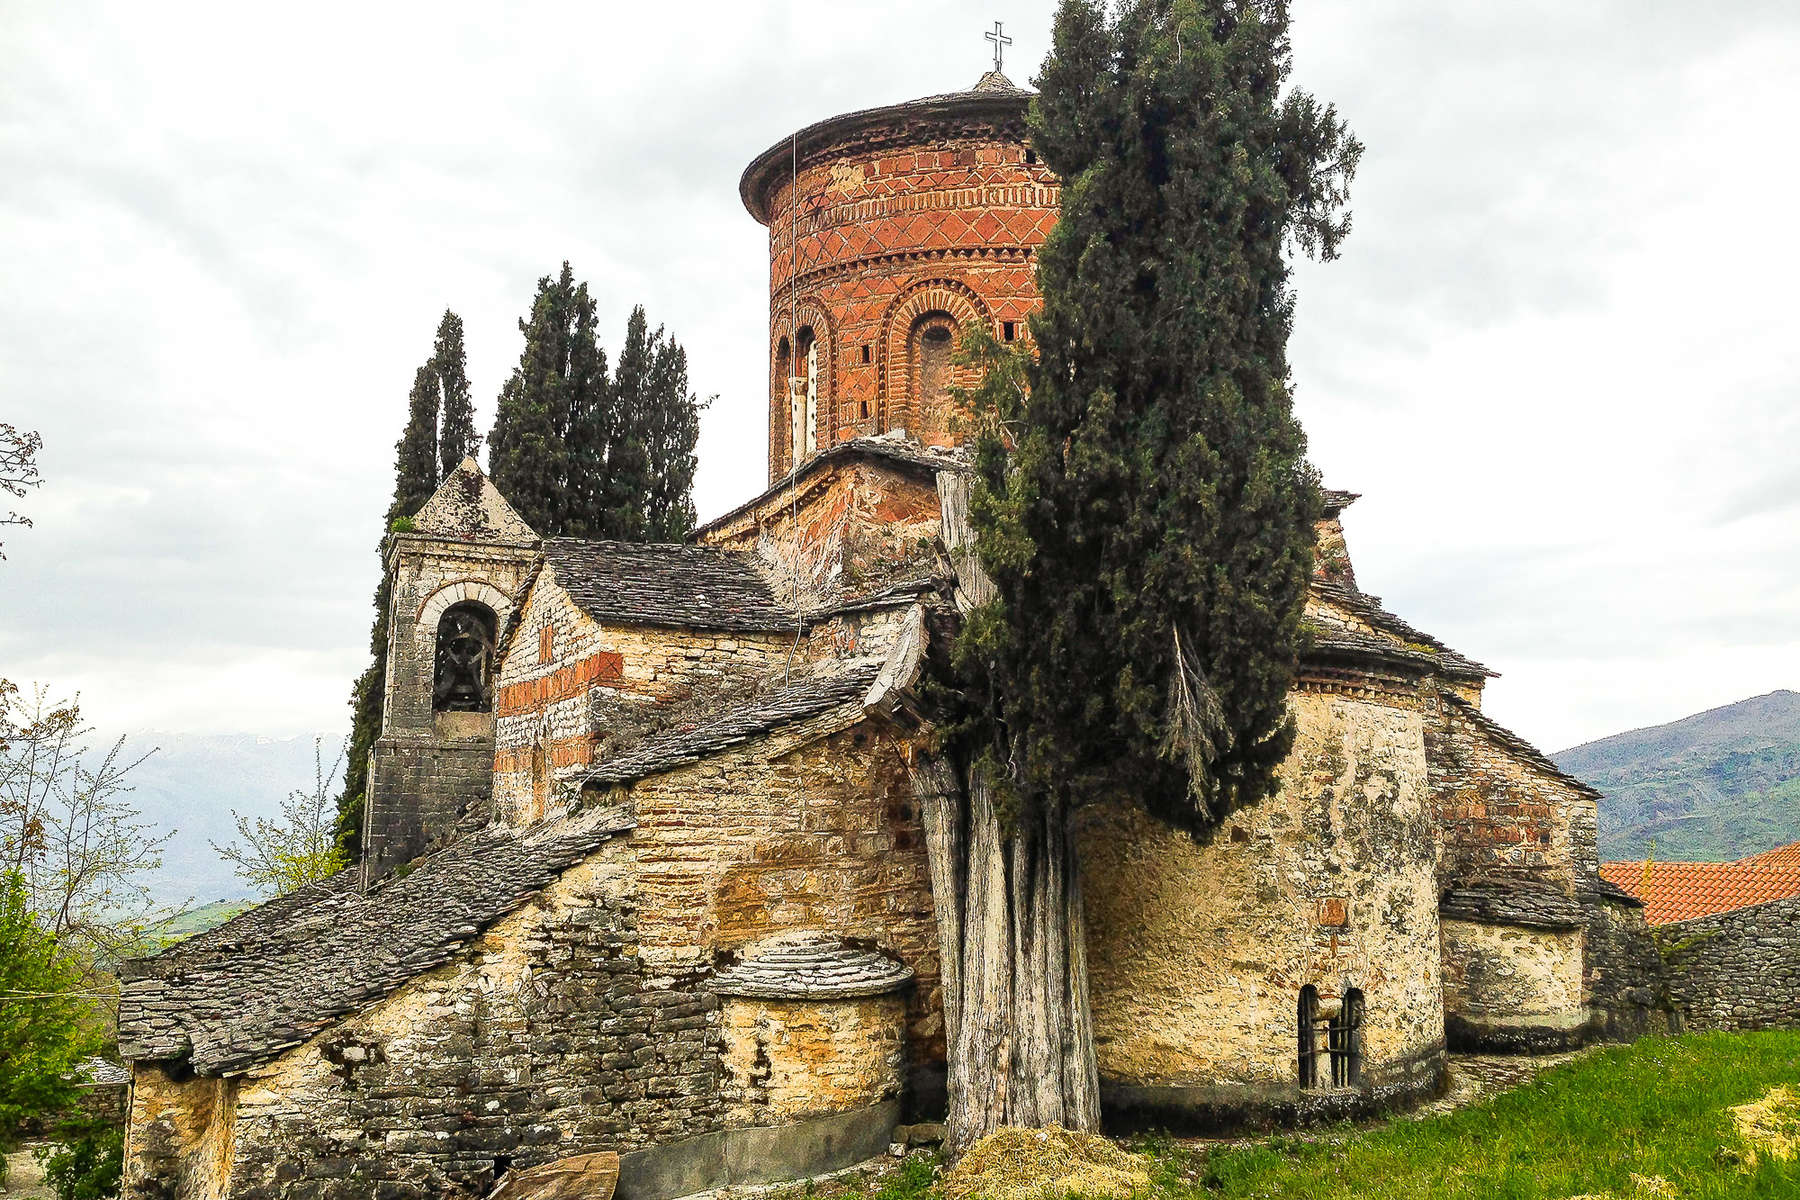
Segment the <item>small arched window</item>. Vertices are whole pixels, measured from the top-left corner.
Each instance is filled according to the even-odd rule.
[[[436,640],[433,698],[433,710],[440,712],[491,712],[493,698],[493,665],[497,628],[495,613],[485,605],[472,601],[463,601],[448,608],[439,621]]]
[[[797,332],[795,344],[797,351],[788,381],[792,459],[796,465],[818,449],[818,418],[820,402],[820,351],[817,339],[811,326],[802,326]]]
[[[1320,1023],[1318,990],[1314,985],[1305,985],[1300,990],[1297,1015],[1298,1042],[1297,1075],[1299,1086],[1305,1090],[1319,1087],[1318,1059],[1319,1055],[1318,1035]]]
[[[1362,1034],[1364,1002],[1360,989],[1351,988],[1346,990],[1337,1016],[1330,1027],[1330,1050],[1332,1070],[1332,1086],[1342,1088],[1354,1087],[1360,1085],[1362,1073]]]
[[[911,375],[914,392],[913,410],[917,415],[940,411],[955,381],[953,360],[957,327],[953,319],[945,312],[926,313],[915,324],[910,341]]]

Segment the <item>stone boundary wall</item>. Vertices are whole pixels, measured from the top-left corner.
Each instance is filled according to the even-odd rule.
[[[1800,896],[1657,927],[1654,933],[1669,967],[1669,988],[1690,1029],[1744,1030],[1800,1027]]]

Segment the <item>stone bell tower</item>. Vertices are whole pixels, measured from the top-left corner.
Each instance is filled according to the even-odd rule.
[[[465,458],[404,530],[392,536],[386,567],[391,585],[388,660],[381,735],[373,749],[363,824],[365,865],[370,879],[416,857],[465,815],[486,810],[492,793],[495,650],[514,598],[538,560],[541,540],[497,491],[472,458]]]

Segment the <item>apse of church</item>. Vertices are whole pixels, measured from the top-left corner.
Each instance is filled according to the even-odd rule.
[[[1025,142],[1028,94],[995,71],[970,91],[847,115],[816,124],[766,150],[745,172],[739,191],[749,211],[770,230],[771,281],[769,474],[772,482],[818,451],[857,437],[902,430],[927,446],[954,446],[960,437],[951,388],[968,383],[954,363],[962,334],[978,326],[1003,342],[1025,337],[1027,315],[1040,304],[1034,276],[1036,254],[1054,224],[1060,189]]]

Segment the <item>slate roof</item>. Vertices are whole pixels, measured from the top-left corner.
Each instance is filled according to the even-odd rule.
[[[76,1066],[76,1078],[79,1086],[115,1086],[129,1084],[131,1077],[129,1069],[122,1064],[103,1057],[96,1056],[82,1059]]]
[[[413,517],[413,533],[418,535],[520,546],[536,545],[539,536],[516,512],[481,470],[472,456],[466,456],[461,464],[445,478],[431,497]]]
[[[382,880],[362,895],[354,868],[264,905],[154,957],[126,962],[120,970],[119,1041],[121,1055],[130,1060],[187,1060],[198,1075],[215,1076],[240,1072],[312,1037],[337,1019],[389,994],[407,981],[446,962],[462,947],[608,841],[633,827],[627,815],[609,807],[525,831],[496,827],[473,833],[420,860],[411,873]]]
[[[731,510],[697,527],[689,536],[693,540],[765,504],[778,495],[828,466],[851,459],[871,459],[933,477],[940,471],[971,471],[969,456],[956,450],[926,446],[911,438],[904,438],[891,434],[857,438],[835,444],[818,453],[756,496]]]
[[[1638,861],[1605,863],[1600,868],[1601,876],[1644,902],[1646,923],[1654,926],[1682,921],[1800,895],[1800,866],[1782,866],[1746,861],[1723,863],[1677,862],[1649,862]]]
[[[1440,917],[1489,925],[1568,930],[1582,927],[1585,923],[1584,909],[1579,900],[1565,893],[1547,881],[1522,877],[1476,880],[1446,891],[1440,899]]]
[[[1375,628],[1402,642],[1421,648],[1435,656],[1440,666],[1449,673],[1469,678],[1495,678],[1498,674],[1478,662],[1456,651],[1437,639],[1417,629],[1398,616],[1382,608],[1379,599],[1346,585],[1315,580],[1311,588],[1319,597],[1351,612]]]
[[[780,999],[839,999],[881,995],[897,991],[911,981],[915,972],[904,964],[879,953],[853,946],[840,937],[824,933],[808,933],[763,945],[747,954],[741,961],[717,973],[713,987],[720,995]]]
[[[1360,493],[1331,489],[1321,489],[1324,515],[1329,517],[1338,515],[1361,497]]]
[[[742,744],[782,726],[816,717],[838,707],[859,706],[878,676],[884,661],[880,656],[834,662],[803,675],[797,673],[791,683],[757,695],[701,719],[666,729],[643,740],[627,753],[596,765],[580,782],[581,787],[598,789],[624,784],[680,767]]]
[[[1453,694],[1445,694],[1444,699],[1492,740],[1509,751],[1515,756],[1587,796],[1597,800],[1602,798],[1602,793],[1565,771],[1528,741],[1491,719],[1476,706]]]
[[[796,629],[797,617],[793,610],[779,603],[749,554],[721,548],[682,544],[646,544],[554,538],[544,542],[545,563],[554,570],[557,583],[593,618],[603,623],[750,632],[771,632]]]

